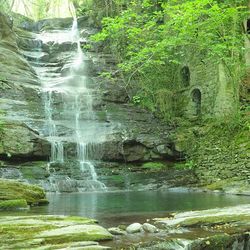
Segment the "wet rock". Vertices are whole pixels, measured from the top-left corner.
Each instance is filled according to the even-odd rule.
[[[46,203],[45,193],[43,189],[37,186],[26,184],[11,180],[0,179],[0,201],[6,201],[23,200],[28,203],[26,204],[33,205],[37,205]],[[17,205],[20,204],[19,202]],[[9,205],[11,204],[6,204]]]
[[[105,83],[105,89],[103,85],[102,88],[104,88],[104,90],[102,94],[102,98],[104,101],[118,103],[126,103],[129,101],[129,97],[128,94],[124,88],[118,85],[119,86],[114,86],[114,84],[107,83],[106,85]]]
[[[157,227],[153,225],[148,223],[144,223],[142,226],[142,228],[145,232],[150,233],[154,233],[158,232],[158,231]]]
[[[33,29],[37,31],[53,30],[62,29],[67,29],[71,28],[73,20],[72,18],[51,18],[53,19],[48,19],[40,20],[37,22],[35,24]]]
[[[126,232],[130,234],[132,234],[140,232],[142,228],[142,224],[138,223],[134,223],[130,225],[126,228]]]
[[[175,214],[173,218],[169,218],[155,219],[156,221],[166,225],[170,227],[186,227],[184,228],[193,227],[191,228],[198,227],[203,227],[204,225],[208,228],[211,228],[219,224],[222,230],[223,225],[228,226],[229,223],[231,228],[240,226],[238,225],[240,224],[244,226],[241,228],[245,228],[244,224],[248,224],[250,219],[250,205],[241,205],[239,206],[222,208],[218,209],[212,209],[199,211],[195,211],[180,213]]]
[[[125,235],[126,233],[127,232],[123,230],[118,227],[111,227],[113,228],[109,228],[108,231],[113,235]]]
[[[11,15],[13,19],[14,22],[14,26],[24,30],[30,31],[34,31],[34,28],[35,22],[31,19],[27,17],[17,13],[13,12],[12,11]]]

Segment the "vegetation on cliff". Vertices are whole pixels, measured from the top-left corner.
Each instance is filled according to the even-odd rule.
[[[113,1],[106,13],[106,17],[102,19],[102,31],[92,38],[96,41],[104,41],[107,49],[113,52],[119,63],[120,72],[124,80],[128,86],[132,85],[137,89],[137,93],[133,98],[134,102],[148,108],[152,111],[160,111],[161,116],[168,119],[172,117],[181,115],[180,108],[183,104],[181,100],[177,97],[177,93],[182,90],[183,86],[179,85],[177,81],[179,68],[187,55],[191,53],[196,53],[200,55],[204,63],[211,62],[214,64],[223,64],[231,83],[235,85],[235,91],[238,92],[238,85],[244,73],[244,61],[242,60],[244,52],[244,33],[242,27],[242,23],[246,15],[246,1],[218,1],[214,0],[190,1],[167,1],[142,0],[140,1],[129,1],[129,4],[123,4],[119,1]],[[92,1],[93,5],[99,3],[99,1]]]

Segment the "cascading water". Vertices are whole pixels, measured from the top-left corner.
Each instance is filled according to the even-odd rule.
[[[45,108],[46,122],[48,134],[48,139],[51,144],[51,153],[50,162],[52,163],[56,162],[63,163],[64,161],[64,151],[63,142],[58,140],[56,136],[57,136],[57,133],[55,121],[53,119],[53,109],[52,105],[53,101],[52,97],[53,93],[53,90],[49,89],[47,90],[45,90],[44,94],[45,98],[44,102],[45,104]]]
[[[88,86],[92,79],[88,76],[87,67],[84,60],[87,56],[82,52],[81,45],[81,41],[76,18],[74,20],[71,30],[48,32],[38,35],[40,40],[52,47],[49,52],[53,51],[53,45],[59,45],[68,46],[74,49],[74,44],[77,49],[76,52],[70,51],[63,52],[68,55],[66,62],[55,61],[46,63],[44,67],[38,66],[37,71],[43,85],[43,91],[46,121],[44,134],[51,145],[51,153],[50,162],[48,168],[50,172],[50,185],[53,191],[62,191],[62,183],[75,190],[81,191],[102,190],[106,189],[105,185],[98,180],[94,165],[90,158],[90,153],[93,153],[98,125],[97,119],[93,107],[93,90]],[[69,176],[58,175],[56,169],[60,166],[67,164],[67,146],[70,142],[76,145],[76,163],[81,174],[73,181]],[[67,127],[71,134],[66,136],[60,131],[61,127]]]
[[[85,119],[90,120],[95,120],[94,113],[92,107],[92,97],[86,85],[85,81],[82,82],[82,90],[81,94],[84,96],[84,105],[81,105],[80,96],[77,92],[75,98],[75,126],[77,146],[77,156],[79,163],[81,172],[89,172],[90,175],[89,186],[92,190],[99,189],[106,189],[105,185],[97,180],[97,175],[93,163],[89,161],[88,156],[88,152],[89,150],[87,142],[84,139],[81,134],[80,122],[81,114],[81,106],[85,106],[85,111],[86,115]],[[77,55],[71,70],[71,75],[74,75],[79,69],[80,71],[82,66],[83,53],[81,48],[80,39],[78,28],[77,21],[78,20],[74,19],[72,27],[72,42],[77,42]]]

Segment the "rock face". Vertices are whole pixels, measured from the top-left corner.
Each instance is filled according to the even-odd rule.
[[[13,154],[15,159],[18,158],[32,159],[33,158],[37,159],[39,158],[43,158],[47,159],[50,154],[50,144],[45,140],[40,137],[33,131],[29,127],[24,124],[22,124],[15,122],[17,123],[4,123],[3,128],[0,132],[0,141],[2,142],[0,146],[0,157],[5,158],[11,159]]]
[[[13,158],[18,157],[40,157],[47,158],[48,154],[48,143],[38,135],[35,131],[35,119],[44,115],[41,106],[41,97],[39,91],[39,81],[35,72],[21,53],[17,44],[16,35],[13,30],[11,19],[7,16],[1,13],[0,14],[0,38],[0,91],[0,105],[2,125],[3,128],[0,133],[1,141],[0,157],[5,157],[10,154]]]

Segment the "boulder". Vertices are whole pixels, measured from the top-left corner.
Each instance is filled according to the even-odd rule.
[[[142,226],[143,230],[148,233],[154,233],[158,232],[158,231],[157,227],[153,225],[148,223],[144,223]]]
[[[126,232],[130,234],[132,234],[140,232],[142,228],[142,224],[138,223],[134,223],[130,225],[126,228]]]
[[[2,203],[2,205],[6,204],[6,207],[14,207],[16,204],[16,207],[24,207],[26,203],[30,205],[37,205],[47,203],[49,202],[46,200],[45,193],[43,189],[37,186],[27,184],[11,180],[1,179],[0,180],[0,201],[4,201],[7,203]]]
[[[102,227],[98,225],[71,225],[73,226],[68,226],[51,230],[48,230],[40,233],[36,235],[36,238],[45,238],[47,243],[48,242],[55,242],[62,243],[73,240],[74,241],[82,240],[91,241],[105,240],[112,239],[113,237],[107,230]]]
[[[57,249],[109,249],[111,248],[99,245],[98,241],[109,240],[113,237],[105,228],[95,224],[97,221],[82,217],[59,216],[43,215],[36,215],[34,216],[1,216],[0,219],[1,243],[1,248],[4,249]]]

